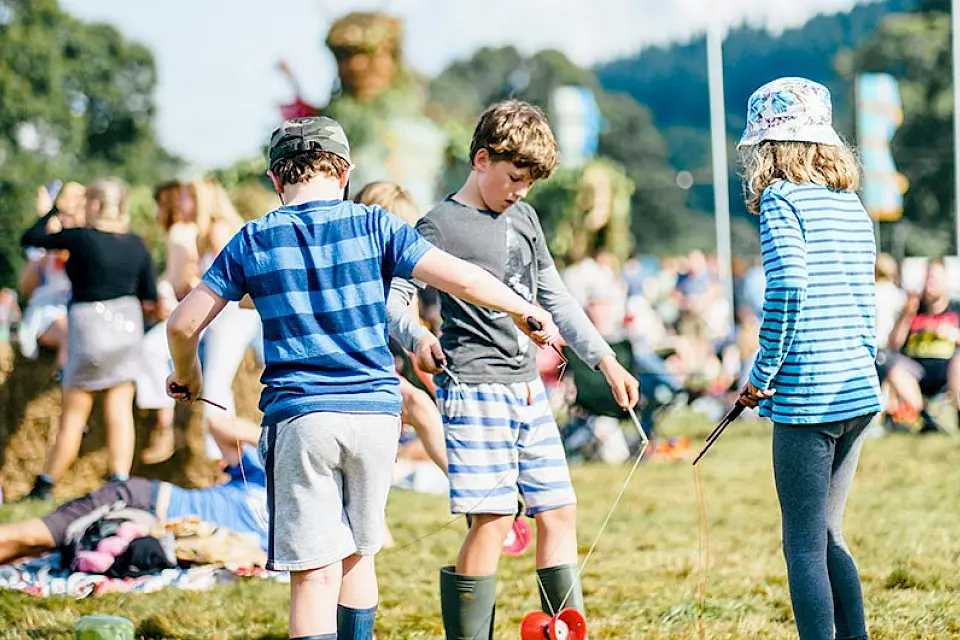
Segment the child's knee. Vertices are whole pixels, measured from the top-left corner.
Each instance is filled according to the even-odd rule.
[[[291,587],[297,589],[330,589],[339,590],[342,572],[342,569],[339,563],[315,569],[300,571],[290,571]]]
[[[499,540],[501,545],[503,538],[504,540],[512,527],[515,516],[511,515],[487,514],[471,515],[471,534],[476,537],[487,538],[494,540]]]
[[[540,513],[535,516],[539,529],[543,529],[546,532],[564,530],[572,528],[576,526],[577,511],[576,505],[567,505],[562,507],[545,511]]]
[[[375,556],[371,555],[352,554],[342,561],[343,574],[356,569],[363,570],[373,571],[375,566]],[[386,534],[389,534],[389,530],[384,522]]]

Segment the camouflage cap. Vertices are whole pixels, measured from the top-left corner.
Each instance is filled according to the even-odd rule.
[[[340,124],[331,118],[323,116],[313,116],[287,120],[272,134],[268,152],[269,166],[272,167],[277,161],[298,153],[313,151],[325,151],[338,155],[350,163],[350,150],[347,138]]]

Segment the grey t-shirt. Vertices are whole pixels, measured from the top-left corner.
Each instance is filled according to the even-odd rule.
[[[612,351],[565,288],[550,254],[535,209],[521,202],[499,214],[470,207],[447,197],[418,222],[416,227],[423,237],[440,249],[483,268],[505,283],[528,302],[536,301],[552,314],[564,338],[587,364],[593,367]],[[508,315],[476,306],[440,291],[441,314],[443,318],[440,342],[447,358],[447,367],[464,383],[496,382],[503,383],[531,381],[537,377],[536,347],[515,325]],[[388,304],[391,332],[411,351],[427,330],[410,320],[405,311],[415,288],[410,282],[394,279]]]

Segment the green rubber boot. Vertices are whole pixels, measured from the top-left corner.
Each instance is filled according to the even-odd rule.
[[[446,640],[493,640],[497,578],[496,574],[485,576],[464,576],[455,573],[455,567],[443,567],[440,572],[440,586],[442,617]]]
[[[585,614],[582,590],[578,575],[578,566],[574,563],[537,570],[537,576],[540,583],[541,609],[546,613],[553,615],[557,614],[561,609],[570,608],[576,609]]]

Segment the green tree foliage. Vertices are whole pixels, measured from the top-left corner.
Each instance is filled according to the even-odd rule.
[[[919,11],[924,12],[938,12],[949,13],[951,9],[952,0],[920,0],[919,5]]]
[[[743,126],[746,101],[752,91],[765,82],[784,76],[799,75],[825,83],[832,89],[838,102],[838,112],[843,112],[851,95],[844,80],[834,67],[834,58],[839,51],[858,48],[871,38],[883,19],[891,13],[910,11],[916,4],[916,0],[885,0],[856,6],[847,13],[816,16],[801,27],[787,30],[777,36],[763,29],[745,26],[731,30],[724,39],[724,86],[729,132],[738,136]],[[595,70],[600,81],[607,90],[626,92],[650,109],[659,127],[688,126],[708,129],[709,121],[706,43],[702,35],[686,43],[645,48],[634,56],[601,65]],[[852,127],[852,119],[848,116],[844,129]]]
[[[0,0],[0,221],[0,284],[9,285],[14,281],[23,259],[17,242],[22,229],[34,215],[33,199],[37,186],[58,179],[85,182],[97,176],[116,175],[132,183],[152,183],[175,172],[178,162],[158,144],[154,130],[156,70],[151,52],[143,46],[126,40],[110,25],[84,23],[63,12],[56,0]]]
[[[838,128],[850,138],[854,132],[853,94],[849,78],[838,72],[834,62],[838,53],[857,49],[868,41],[886,15],[913,9],[917,0],[885,0],[856,6],[848,12],[814,17],[803,26],[775,35],[764,29],[742,26],[729,32],[724,41],[724,85],[727,131],[733,146],[745,123],[745,108],[748,97],[760,85],[778,77],[796,75],[810,78],[828,85],[833,95]],[[710,158],[708,74],[705,37],[698,36],[685,43],[645,48],[634,56],[601,65],[595,71],[603,87],[609,90],[626,92],[648,108],[668,145],[668,157],[673,166],[694,173],[695,184],[690,193],[690,207],[713,211],[712,171]],[[742,217],[746,216],[737,179],[732,175],[730,186],[732,211]],[[730,154],[730,168],[736,167],[735,156]]]
[[[619,165],[625,175],[633,184],[633,194],[630,200],[633,236],[638,250],[664,254],[687,244],[691,227],[712,225],[712,220],[692,210],[687,206],[685,193],[676,186],[674,173],[668,163],[666,144],[653,124],[650,112],[630,96],[605,91],[593,73],[570,62],[561,52],[549,50],[525,57],[512,47],[479,49],[470,59],[453,63],[432,81],[430,87],[431,99],[439,121],[449,123],[460,122],[454,132],[460,164],[448,186],[454,186],[466,173],[466,159],[473,122],[487,105],[512,96],[547,107],[552,90],[563,85],[582,85],[594,90],[604,122],[598,148],[599,155]],[[555,201],[555,192],[576,192],[575,188],[565,183],[554,188],[542,185],[551,196],[544,199],[544,206]],[[572,180],[571,174],[562,171],[556,178],[560,182]],[[558,214],[552,211],[540,211],[543,218],[550,219]],[[537,202],[537,186],[533,198]]]
[[[278,207],[280,202],[267,175],[267,162],[264,152],[257,155],[236,161],[231,166],[213,171],[212,176],[224,186],[238,212],[246,221],[260,217]]]

